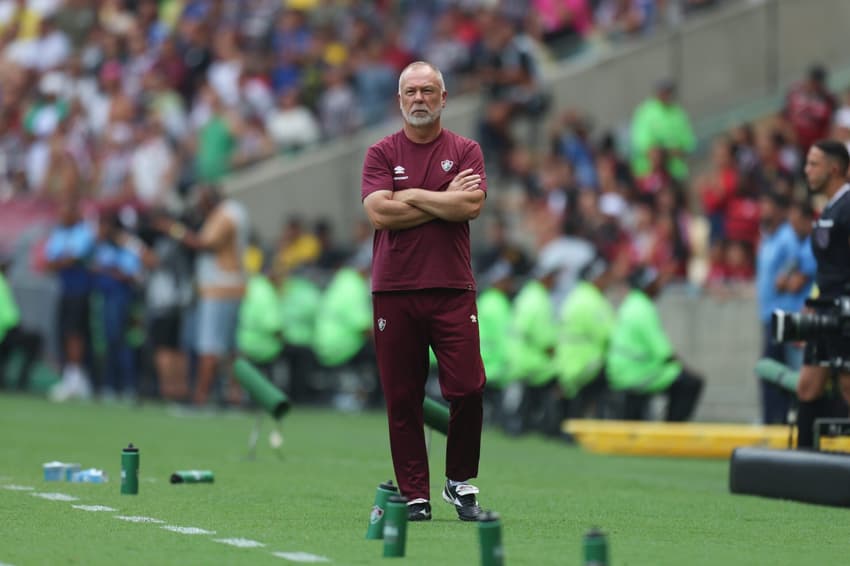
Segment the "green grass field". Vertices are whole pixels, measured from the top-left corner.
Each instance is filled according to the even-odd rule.
[[[393,476],[383,414],[347,415],[328,411],[295,409],[285,418],[282,457],[275,455],[266,440],[272,425],[266,418],[256,461],[246,460],[247,440],[255,418],[243,412],[179,417],[162,406],[127,407],[84,404],[53,405],[32,397],[0,397],[0,559],[0,563],[16,565],[44,564],[287,564],[276,552],[306,553],[326,557],[334,564],[376,564],[399,561],[409,564],[473,565],[480,562],[476,525],[458,522],[454,510],[439,499],[445,438],[434,434],[431,460],[434,521],[409,525],[406,558],[382,559],[382,542],[364,539],[377,484]],[[727,486],[727,462],[599,456],[535,438],[512,439],[487,430],[483,439],[480,485],[482,505],[502,513],[506,565],[581,564],[581,535],[594,524],[608,532],[613,565],[830,565],[847,563],[846,514],[844,510],[730,495]],[[105,485],[43,482],[41,464],[52,460],[71,461],[106,470],[111,480]],[[140,495],[119,495],[120,449],[131,441],[141,448]],[[169,474],[177,469],[212,469],[216,479],[213,485],[170,485]],[[241,549],[214,540],[226,538],[254,540],[265,546]],[[162,529],[164,525],[196,527],[216,534],[182,534]],[[33,492],[61,493],[79,498],[73,502],[34,498]],[[163,524],[132,523],[115,518],[119,515],[158,518]],[[86,512],[71,505],[100,505],[115,508],[115,512]],[[8,485],[33,486],[34,492],[8,489]]]

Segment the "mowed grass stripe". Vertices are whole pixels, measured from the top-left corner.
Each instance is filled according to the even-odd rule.
[[[34,486],[40,492],[62,492],[86,502],[118,508],[123,515],[157,517],[172,525],[199,526],[221,538],[239,537],[264,543],[266,548],[240,548],[215,542],[208,536],[174,536],[155,525],[126,523],[103,513],[80,513],[65,503],[40,500],[24,493],[0,489],[0,543],[4,560],[17,564],[69,562],[92,564],[281,564],[272,551],[299,552],[327,557],[337,564],[381,564],[382,542],[364,540],[376,486],[392,476],[384,414],[352,415],[296,408],[283,420],[285,442],[280,459],[266,443],[271,421],[266,420],[256,461],[246,460],[248,438],[255,416],[245,413],[199,419],[171,417],[166,408],[153,405],[134,408],[81,404],[54,405],[27,397],[0,397],[0,472],[11,484]],[[507,564],[580,564],[582,533],[596,525],[608,532],[614,564],[635,566],[743,564],[842,564],[846,558],[845,510],[729,495],[727,462],[594,455],[538,438],[511,439],[488,429],[483,440],[480,479],[482,506],[501,513]],[[434,433],[431,458],[434,521],[409,525],[406,564],[474,565],[480,560],[476,525],[457,522],[455,510],[438,498],[443,478],[445,439]],[[41,463],[52,460],[73,461],[105,470],[112,480],[104,485],[42,482]],[[131,441],[141,449],[140,476],[162,481],[141,483],[139,496],[119,495],[120,449]],[[171,485],[166,479],[178,469],[213,469],[215,484]]]

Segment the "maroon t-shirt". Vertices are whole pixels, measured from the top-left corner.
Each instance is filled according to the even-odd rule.
[[[439,288],[476,289],[471,267],[469,226],[468,222],[452,222],[436,219],[415,227],[401,230],[376,230],[373,245],[372,288],[374,292]],[[361,199],[378,190],[400,191],[411,187],[443,192],[460,171],[470,169],[482,177],[481,188],[486,191],[486,179],[482,152],[478,143],[444,129],[436,139],[426,144],[412,143],[401,130],[381,140],[369,148],[364,161],[361,191]]]

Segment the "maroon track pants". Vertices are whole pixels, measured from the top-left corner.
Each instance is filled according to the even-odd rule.
[[[475,291],[447,289],[430,289],[403,292],[381,292],[373,294],[374,332],[379,373],[386,400],[392,458],[396,477],[401,493],[409,499],[430,499],[428,462],[423,425],[424,388],[429,368],[429,345],[433,347],[439,365],[439,379],[442,395],[450,404],[450,417],[446,454],[446,477],[460,482],[477,476],[482,425],[482,392],[486,381],[480,351]]]

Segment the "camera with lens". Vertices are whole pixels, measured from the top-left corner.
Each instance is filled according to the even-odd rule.
[[[828,338],[842,338],[850,340],[850,296],[841,296],[834,299],[806,299],[806,306],[814,308],[816,312],[796,313],[775,310],[771,316],[771,332],[773,339],[778,342],[817,341]],[[817,361],[824,364],[841,365],[845,360],[822,359]]]

